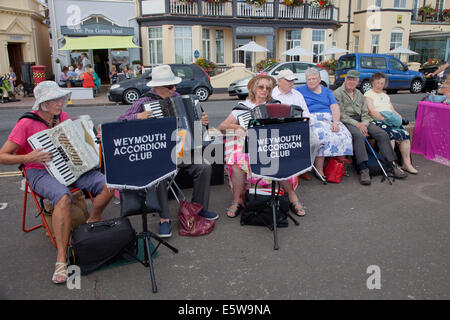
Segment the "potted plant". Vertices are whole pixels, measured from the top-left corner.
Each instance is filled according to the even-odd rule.
[[[447,21],[449,21],[450,19],[450,9],[445,9],[443,12],[443,18]]]
[[[203,0],[205,1],[212,4],[219,4],[228,2],[228,0]]]
[[[332,4],[331,0],[314,0],[310,2],[310,4],[311,6],[319,9],[324,9],[332,6]]]
[[[304,0],[283,0],[283,4],[287,6],[295,7],[302,6],[304,4]]]
[[[431,16],[435,9],[431,7],[431,5],[429,4],[424,6],[423,6],[418,10],[418,14],[425,17],[430,16]]]
[[[214,72],[217,66],[214,62],[204,59],[206,58],[201,57],[197,59],[197,61],[193,64],[196,64],[200,66],[202,68],[211,76],[215,75],[214,74]]]
[[[247,3],[253,5],[259,6],[263,6],[266,2],[268,0],[246,0]]]
[[[327,70],[330,75],[334,74],[335,72],[336,67],[337,63],[337,60],[333,59],[329,59],[331,60],[327,60],[320,63],[320,66],[326,70]]]
[[[268,58],[264,60],[262,60],[256,64],[256,68],[258,72],[263,70],[269,66],[274,64],[278,62],[274,59],[272,58]]]

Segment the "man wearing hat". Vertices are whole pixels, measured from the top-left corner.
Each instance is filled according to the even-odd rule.
[[[395,178],[404,178],[408,175],[400,169],[394,162],[396,155],[392,148],[389,137],[385,131],[372,123],[372,118],[369,114],[365,99],[362,93],[356,89],[359,83],[359,72],[356,70],[351,70],[347,72],[343,85],[333,92],[340,107],[341,119],[352,135],[353,148],[360,175],[360,183],[363,185],[371,185],[371,180],[368,167],[368,157],[364,138],[370,136],[376,140],[380,152],[386,161],[388,170]]]
[[[20,119],[11,132],[8,139],[0,150],[0,163],[9,165],[18,164],[23,164],[26,172],[26,178],[32,189],[37,193],[53,203],[52,223],[57,247],[57,258],[52,281],[56,283],[64,283],[67,279],[67,250],[71,229],[71,221],[70,212],[73,199],[69,189],[45,170],[45,163],[52,159],[52,152],[46,152],[41,149],[33,150],[27,139],[31,136],[39,132],[55,126],[69,118],[68,114],[62,110],[67,104],[70,98],[71,92],[61,88],[53,81],[43,81],[34,88],[34,95],[36,100],[32,109],[33,117]],[[93,222],[102,220],[102,213],[114,194],[106,187],[104,175],[96,170],[91,170],[80,177],[72,186],[90,192],[95,198],[91,215],[88,221]]]
[[[153,101],[168,98],[172,96],[180,96],[176,91],[176,85],[180,83],[182,79],[174,75],[169,65],[162,65],[152,68],[152,80],[147,83],[147,86],[151,87],[150,91],[132,105],[117,121],[123,121],[141,119],[147,119],[152,117],[152,112],[145,110],[144,104]],[[203,206],[203,210],[200,215],[209,220],[214,220],[218,218],[217,213],[208,211],[209,201],[210,184],[212,172],[212,167],[208,164],[182,164],[177,166],[193,177],[193,189],[192,202],[198,203]],[[170,214],[168,204],[167,186],[169,181],[164,180],[158,184],[157,191],[161,209],[158,235],[161,237],[168,237],[172,236],[171,229]],[[201,121],[204,126],[208,125],[209,119],[205,112],[203,111]]]

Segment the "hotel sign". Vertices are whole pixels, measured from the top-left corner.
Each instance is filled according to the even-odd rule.
[[[130,27],[123,27],[110,25],[100,24],[88,24],[90,25],[66,26],[61,26],[61,31],[62,35],[69,35],[74,36],[72,35],[85,36],[115,36],[113,35],[122,36],[134,36],[134,28]]]

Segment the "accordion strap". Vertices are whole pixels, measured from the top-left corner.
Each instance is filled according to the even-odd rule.
[[[57,121],[58,121],[59,116],[57,115],[54,116],[52,121],[52,125],[51,125],[37,114],[32,112],[27,112],[21,116],[18,120],[18,121],[25,118],[28,119],[30,119],[44,123],[47,127],[51,128],[55,126]]]

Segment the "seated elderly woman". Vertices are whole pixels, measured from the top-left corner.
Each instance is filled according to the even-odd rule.
[[[23,164],[26,170],[26,177],[33,190],[53,203],[54,209],[52,216],[52,222],[57,248],[57,256],[54,273],[52,279],[53,283],[65,283],[68,277],[67,268],[67,247],[69,240],[71,228],[71,206],[73,199],[69,189],[48,173],[45,167],[46,163],[52,159],[52,152],[45,152],[42,148],[33,150],[27,139],[36,133],[53,127],[70,118],[68,114],[62,110],[67,104],[70,98],[71,92],[60,88],[55,81],[45,81],[38,84],[34,90],[35,102],[31,112],[42,119],[42,121],[27,118],[19,120],[15,125],[4,145],[0,150],[0,163],[8,165]],[[102,221],[102,213],[114,194],[106,187],[104,175],[96,170],[92,170],[82,175],[72,186],[78,188],[89,191],[95,198],[89,222]]]
[[[230,114],[219,126],[219,130],[228,135],[232,133],[242,138],[237,148],[227,160],[227,163],[233,196],[233,201],[230,207],[228,207],[226,213],[228,217],[233,218],[239,215],[244,207],[244,197],[247,180],[252,183],[257,183],[259,179],[252,177],[249,166],[248,154],[243,153],[243,143],[242,141],[246,134],[246,129],[239,125],[237,118],[241,114],[246,110],[233,110]],[[252,109],[259,105],[267,103],[272,101],[271,93],[276,84],[275,79],[271,76],[262,74],[256,76],[250,80],[248,84],[249,94],[248,98],[243,104],[248,108]],[[291,209],[297,216],[304,216],[306,213],[302,204],[299,200],[295,192],[298,179],[296,178],[283,181],[279,183],[288,194]],[[267,181],[259,181],[266,185],[271,183]]]
[[[403,162],[402,169],[412,174],[416,174],[419,172],[412,166],[410,153],[411,147],[409,132],[402,126],[402,117],[394,108],[389,97],[383,90],[386,87],[388,78],[383,72],[377,72],[372,75],[370,82],[373,88],[364,94],[369,112],[369,115],[373,118],[373,122],[387,132],[391,140],[392,146],[394,149],[396,141],[398,143]]]
[[[340,122],[340,108],[330,88],[324,87],[320,84],[321,80],[319,71],[315,68],[309,68],[305,73],[307,85],[296,88],[303,96],[305,100],[311,115],[312,129],[315,134],[319,139],[321,146],[314,162],[315,167],[320,175],[325,179],[324,170],[324,165],[325,157],[344,156],[353,155],[352,136],[344,124]]]

